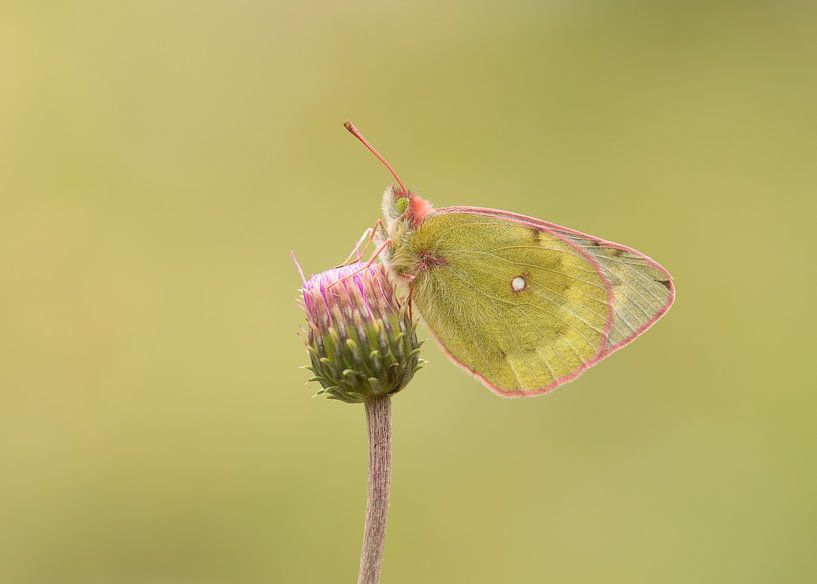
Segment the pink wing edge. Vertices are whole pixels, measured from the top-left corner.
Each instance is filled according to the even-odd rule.
[[[481,215],[506,219],[516,223],[541,230],[563,241],[591,263],[604,282],[608,297],[608,318],[602,336],[603,341],[597,354],[572,372],[543,387],[527,391],[508,391],[495,386],[483,376],[454,357],[432,328],[428,326],[431,336],[447,357],[456,365],[473,376],[494,393],[505,398],[531,397],[546,394],[561,386],[574,380],[600,361],[626,346],[654,325],[671,307],[675,301],[676,293],[672,276],[661,264],[639,251],[632,248],[553,223],[516,213],[488,208],[459,206],[436,209],[432,214],[450,214],[459,213]],[[561,235],[556,229],[601,243],[606,246],[620,249],[638,256],[667,276],[670,294],[666,304],[647,322],[629,336],[612,347],[605,346],[613,320],[613,289],[599,262],[589,253]]]

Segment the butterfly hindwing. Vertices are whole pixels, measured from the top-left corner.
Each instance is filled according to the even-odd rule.
[[[445,352],[498,393],[509,396],[533,395],[547,391],[578,376],[582,371],[637,336],[670,307],[673,292],[670,276],[659,265],[633,250],[537,220],[495,210],[468,208],[447,208],[432,213],[410,237],[410,250],[418,259],[411,297]]]

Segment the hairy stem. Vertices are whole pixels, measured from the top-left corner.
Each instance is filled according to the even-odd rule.
[[[368,481],[368,495],[358,584],[379,584],[389,505],[391,474],[391,401],[389,395],[365,401],[365,407],[368,430],[369,454]]]

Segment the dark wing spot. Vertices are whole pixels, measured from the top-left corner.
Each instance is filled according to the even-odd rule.
[[[611,256],[614,257],[619,257],[625,254],[625,250],[618,248],[612,248],[611,252]]]
[[[667,288],[668,290],[672,290],[672,285],[671,280],[667,279],[668,280],[657,280],[655,281],[661,284]]]
[[[538,244],[541,240],[542,234],[540,230],[535,228],[532,228],[531,230],[533,243],[534,242]]]
[[[414,266],[414,271],[418,273],[433,268],[447,265],[448,263],[444,257],[432,254],[431,252],[423,251],[418,254],[417,261]]]

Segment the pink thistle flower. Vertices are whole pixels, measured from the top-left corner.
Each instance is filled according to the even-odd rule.
[[[416,323],[412,322],[407,306],[399,302],[382,265],[377,263],[368,266],[359,262],[325,271],[306,280],[303,276],[303,306],[307,322],[304,338],[314,377],[309,381],[317,381],[322,387],[317,394],[349,403],[361,403],[373,398],[394,394],[404,388],[421,366],[419,357],[420,347],[416,334]]]

